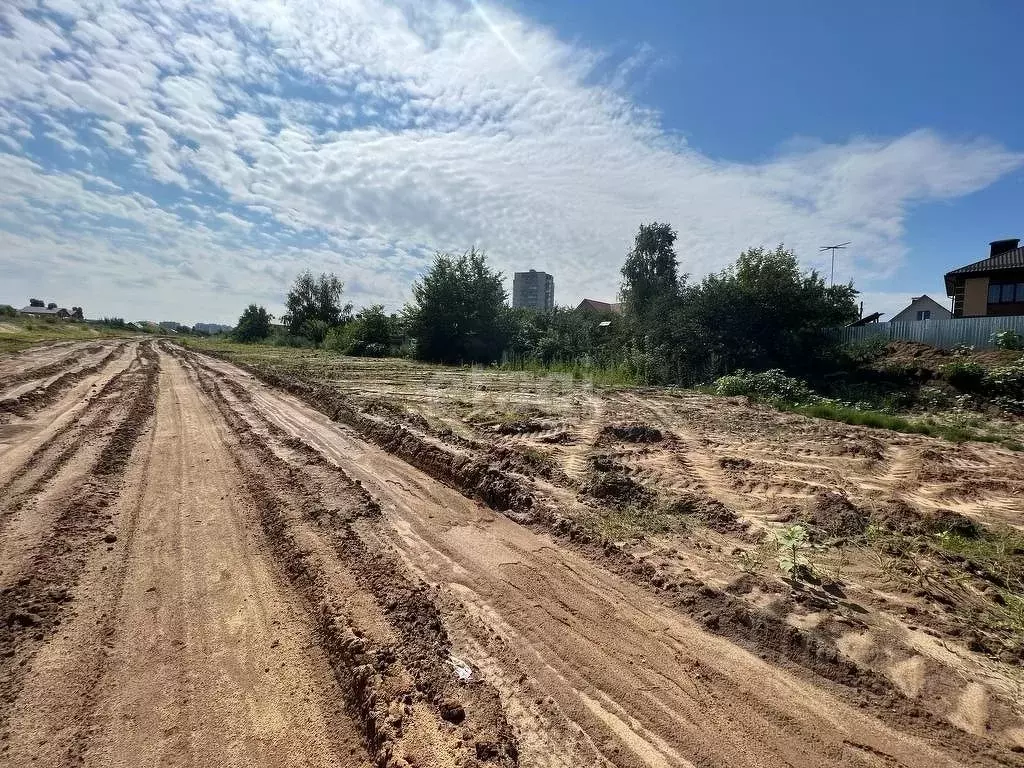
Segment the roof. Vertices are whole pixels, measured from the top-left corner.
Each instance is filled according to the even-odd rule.
[[[858,327],[877,322],[879,321],[881,316],[886,313],[880,312],[876,312],[859,319],[851,323],[847,327]]]
[[[996,272],[1012,270],[1024,270],[1024,247],[1019,247],[948,272],[945,276],[945,286],[949,297],[953,292],[953,278],[959,276],[974,275],[978,274],[982,275]]]
[[[622,303],[612,303],[591,299],[583,299],[578,306],[576,310],[588,310],[603,313],[622,313]]]
[[[25,306],[20,311],[21,313],[43,315],[58,315],[61,311],[68,312],[68,310],[61,308],[50,309],[46,307]]]

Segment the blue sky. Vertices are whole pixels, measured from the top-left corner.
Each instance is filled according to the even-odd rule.
[[[211,0],[200,5],[179,0],[13,0],[0,7],[0,222],[0,302],[22,303],[31,295],[86,307],[87,314],[230,323],[250,300],[279,311],[288,283],[300,269],[332,270],[346,280],[351,301],[400,307],[434,250],[484,247],[505,273],[532,267],[554,273],[558,303],[614,296],[623,255],[640,221],[667,220],[677,226],[682,267],[696,277],[726,265],[745,246],[786,242],[809,266],[826,267],[817,245],[851,240],[836,273],[861,287],[867,308],[894,313],[921,291],[943,302],[941,273],[985,256],[988,240],[1024,234],[1024,138],[1015,34],[1024,21],[1024,6],[1013,2],[862,3],[634,1],[480,3],[458,0]]]

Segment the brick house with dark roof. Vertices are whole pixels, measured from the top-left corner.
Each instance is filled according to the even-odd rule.
[[[990,257],[945,273],[945,284],[947,295],[953,299],[953,317],[1004,316],[1024,315],[1024,247],[1020,247],[1020,239],[1014,238],[990,242]]]

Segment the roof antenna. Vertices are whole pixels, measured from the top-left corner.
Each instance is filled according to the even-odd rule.
[[[827,250],[831,250],[831,286],[834,286],[835,263],[836,251],[845,248],[851,244],[851,240],[842,244],[819,247],[819,253]]]

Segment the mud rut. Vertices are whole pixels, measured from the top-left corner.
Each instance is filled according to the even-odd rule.
[[[895,728],[890,719],[847,702],[821,681],[770,664],[660,602],[648,591],[481,503],[474,502],[286,393],[264,386],[233,366],[172,347],[132,341],[86,351],[70,345],[15,366],[0,365],[0,389],[24,393],[8,404],[0,437],[0,765],[432,766],[489,765],[570,766],[915,766],[996,765],[1014,759],[962,734]]]

